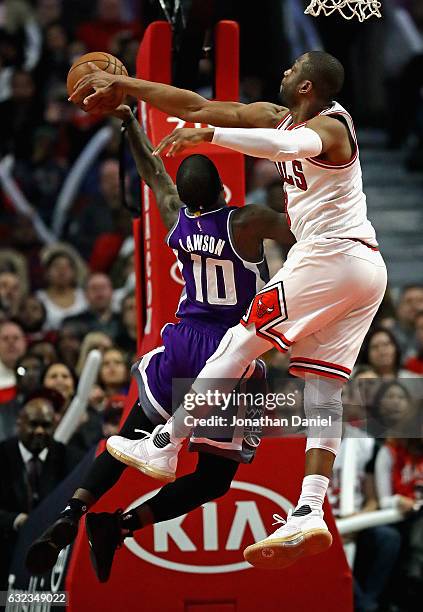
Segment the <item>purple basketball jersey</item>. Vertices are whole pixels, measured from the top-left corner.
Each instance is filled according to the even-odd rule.
[[[197,320],[225,330],[237,324],[255,295],[269,279],[268,268],[265,259],[255,263],[243,260],[237,253],[233,244],[231,229],[231,218],[237,207],[225,207],[198,215],[190,214],[186,207],[181,208],[177,222],[168,234],[167,243],[176,255],[182,276],[185,282],[176,316],[183,320]]]

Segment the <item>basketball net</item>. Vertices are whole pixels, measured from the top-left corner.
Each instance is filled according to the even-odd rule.
[[[362,22],[372,16],[381,17],[380,11],[381,3],[379,0],[311,0],[311,1],[304,12],[314,17],[319,16],[322,12],[326,17],[337,11],[347,20],[357,17],[360,22]]]

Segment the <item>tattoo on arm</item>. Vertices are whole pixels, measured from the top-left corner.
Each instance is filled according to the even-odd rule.
[[[153,147],[150,141],[134,116],[127,125],[127,133],[131,149],[139,175],[147,184],[152,190],[155,196],[160,214],[165,226],[169,229],[173,226],[177,219],[182,203],[179,198],[175,185],[166,170],[161,159],[152,155]]]

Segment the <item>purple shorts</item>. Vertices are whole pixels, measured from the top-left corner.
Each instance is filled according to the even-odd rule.
[[[149,352],[133,365],[132,372],[138,382],[139,400],[142,408],[154,425],[166,422],[178,406],[207,361],[216,351],[225,333],[223,330],[209,327],[202,323],[190,320],[180,322],[176,324],[167,324],[162,331],[162,346]],[[199,442],[190,444],[190,450],[204,450],[229,457],[242,462],[250,462],[256,449],[250,445],[241,444],[246,449],[230,449],[231,443],[227,443],[225,448],[209,436],[203,430],[200,434],[194,430],[194,436]],[[257,362],[256,370],[260,370],[258,378],[265,379],[264,364]]]
[[[169,418],[178,405],[178,398],[172,399],[172,385],[174,379],[186,379],[186,388],[181,389],[181,399],[204,366],[209,357],[215,352],[225,332],[204,326],[199,323],[182,321],[176,324],[167,324],[162,331],[162,345],[143,356],[132,368],[132,374],[136,376],[140,393],[140,402],[150,419],[155,423],[161,423]]]

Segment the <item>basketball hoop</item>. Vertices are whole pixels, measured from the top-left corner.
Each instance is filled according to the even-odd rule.
[[[341,14],[343,18],[349,20],[357,17],[360,22],[362,22],[372,16],[381,17],[380,8],[382,3],[378,0],[311,0],[308,6],[304,12],[314,17],[319,16],[322,12],[326,17],[337,11]]]

